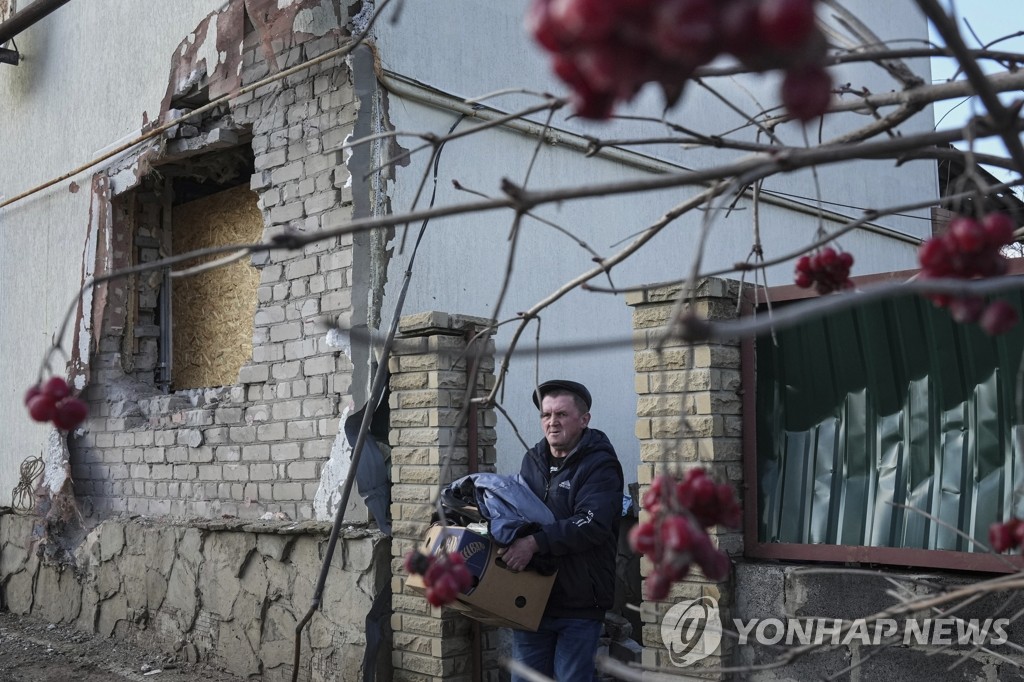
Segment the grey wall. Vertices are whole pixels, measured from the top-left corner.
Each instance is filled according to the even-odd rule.
[[[167,85],[172,53],[203,17],[222,6],[223,0],[176,0],[172,3],[113,0],[105,3],[71,2],[15,39],[25,60],[18,66],[0,67],[0,97],[4,131],[0,136],[0,198],[9,198],[93,159],[98,152],[142,128],[144,115],[154,120]],[[68,180],[0,211],[0,347],[17,350],[0,354],[0,423],[4,423],[4,445],[0,450],[0,503],[7,504],[22,459],[42,453],[48,428],[29,421],[21,401],[25,390],[34,382],[39,364],[81,282],[89,214],[90,196],[88,174],[74,178],[82,188],[74,194]]]
[[[525,2],[495,3],[467,0],[447,3],[407,2],[397,24],[382,22],[377,29],[382,67],[431,89],[412,87],[390,95],[387,115],[395,130],[445,134],[458,115],[443,103],[516,86],[562,94],[566,89],[549,75],[546,59],[521,28]],[[432,220],[422,247],[405,312],[434,309],[507,319],[528,308],[592,266],[591,255],[548,226],[525,220],[507,296],[499,311],[496,306],[509,247],[510,211]],[[628,335],[630,314],[622,300],[611,295],[574,291],[542,313],[544,343],[581,340],[607,342],[608,348],[580,353],[543,354],[538,369],[529,353],[514,358],[503,404],[530,444],[540,437],[529,395],[534,378],[571,377],[587,383],[595,396],[593,425],[608,432],[627,471],[635,472],[638,445],[632,431],[635,402],[631,346],[613,344]],[[478,199],[452,189],[451,181],[497,197],[502,177],[522,183],[538,140],[513,132],[497,130],[451,142],[442,153],[436,202],[438,206]],[[689,188],[632,196],[617,196],[538,207],[537,214],[572,231],[604,257],[616,252],[636,233],[693,193]],[[859,216],[860,209],[937,196],[934,162],[909,163],[896,170],[891,162],[858,162],[819,170],[825,208],[846,216]],[[770,178],[764,189],[788,194],[762,206],[760,219],[766,258],[777,256],[811,241],[818,226],[813,176],[807,171]],[[842,238],[841,245],[856,255],[855,275],[908,268],[915,264],[914,240],[930,233],[926,212],[879,219],[876,231],[859,231]],[[669,226],[638,255],[613,270],[614,284],[624,286],[687,276],[691,268],[703,213],[693,212]],[[543,144],[527,187],[545,189],[642,178],[652,171],[607,158],[588,158],[566,145]],[[752,210],[744,199],[733,213],[715,219],[702,265],[705,270],[725,268],[749,255],[752,238]],[[666,118],[701,131],[727,132],[741,120],[709,95],[692,87]],[[884,8],[862,0],[848,4],[883,36],[926,38],[926,23],[909,2]],[[637,147],[639,166],[705,169],[740,154],[666,146]],[[612,138],[665,134],[659,123],[584,123],[560,110],[552,122],[560,130]],[[422,151],[399,169],[387,191],[393,211],[409,210],[430,154]],[[752,97],[765,104],[775,101],[776,77],[714,82],[744,108],[753,110]],[[897,86],[876,68],[861,65],[835,70],[836,81],[868,86],[875,91]],[[509,425],[499,418],[499,471],[516,470],[521,450]],[[397,236],[386,289],[385,324],[393,309],[400,279],[410,251],[401,252]],[[661,95],[648,87],[624,113],[660,116]],[[516,94],[489,99],[488,104],[507,112],[539,102],[536,97]],[[864,123],[865,116],[851,115],[825,125],[825,139]],[[792,263],[768,270],[770,284],[791,282]],[[931,129],[931,110],[901,128],[907,132]],[[804,144],[800,129],[783,125],[779,136],[789,144]],[[506,325],[495,336],[499,350],[510,342],[512,325]],[[400,141],[409,149],[422,142],[407,136]],[[914,64],[928,83],[928,64]],[[535,330],[530,329],[521,347],[531,346]],[[835,229],[838,223],[826,219],[825,229]]]

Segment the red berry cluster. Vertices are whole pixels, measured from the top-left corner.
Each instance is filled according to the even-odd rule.
[[[851,288],[852,284],[849,279],[850,270],[855,260],[851,253],[843,251],[837,252],[830,247],[825,247],[810,255],[801,256],[797,261],[795,268],[795,284],[802,288],[809,288],[813,286],[818,294],[823,295],[842,289]]]
[[[1020,548],[1024,549],[1024,521],[1013,517],[1004,523],[995,522],[991,525],[989,531],[989,539],[991,547],[995,552],[1000,553],[1016,548]]]
[[[39,422],[46,422],[51,421],[60,430],[71,431],[84,421],[88,413],[87,405],[78,398],[71,396],[70,387],[64,379],[55,376],[43,383],[31,387],[25,395],[24,401],[33,420]]]
[[[653,600],[665,599],[672,583],[686,576],[693,561],[698,564],[706,577],[712,580],[723,580],[729,575],[730,563],[728,555],[714,547],[705,529],[717,523],[738,529],[740,522],[740,507],[729,484],[716,484],[701,468],[690,469],[681,480],[665,475],[657,476],[642,500],[642,505],[650,514],[652,518],[633,527],[628,537],[633,550],[646,556],[656,565],[645,581],[647,597]]]
[[[722,53],[729,53],[753,70],[785,69],[786,73],[780,94],[788,112],[801,121],[808,121],[826,112],[831,96],[832,79],[822,65],[826,42],[815,21],[815,0],[534,0],[527,15],[527,26],[537,41],[553,55],[553,71],[574,90],[577,114],[587,118],[608,119],[616,102],[629,101],[646,82],[659,83],[670,106],[675,103],[693,72]]]
[[[456,600],[458,593],[467,591],[473,584],[472,576],[465,564],[462,556],[458,554],[427,555],[415,550],[408,553],[405,558],[404,567],[408,574],[422,575],[426,591],[426,599],[432,606],[443,606]]]
[[[985,215],[980,221],[967,216],[958,216],[951,220],[945,232],[926,241],[919,250],[919,259],[922,269],[922,278],[949,278],[968,279],[999,276],[1007,271],[1007,260],[1001,249],[1012,242],[1015,229],[1014,221],[1006,213],[994,212]],[[998,300],[986,305],[982,298],[973,296],[953,296],[946,294],[933,294],[928,297],[938,306],[948,308],[953,319],[959,323],[976,322],[990,335],[998,335],[1009,331],[1018,321],[1017,311],[1006,301]]]

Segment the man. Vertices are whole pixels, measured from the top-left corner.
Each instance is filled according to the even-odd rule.
[[[621,509],[623,474],[615,452],[604,432],[589,428],[592,397],[585,385],[567,380],[551,380],[538,385],[533,400],[540,409],[544,439],[525,454],[521,469],[522,478],[555,515],[555,523],[543,525],[538,533],[514,541],[503,554],[504,561],[513,571],[525,569],[535,553],[556,557],[558,573],[538,632],[514,631],[515,660],[561,682],[589,681],[595,678],[594,660],[606,610],[612,606],[615,587],[616,525]]]

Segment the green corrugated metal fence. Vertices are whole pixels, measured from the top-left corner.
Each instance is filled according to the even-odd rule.
[[[1024,343],[1021,325],[1002,337],[990,338],[975,325],[956,325],[946,312],[917,297],[903,297],[810,321],[757,342],[758,533],[760,542],[814,543],[972,551],[972,545],[953,528],[986,542],[988,525],[1008,515],[1024,473],[1017,450],[1016,384]],[[912,506],[940,519],[942,523],[892,504]],[[1022,296],[1008,298],[1019,310],[1024,308]]]

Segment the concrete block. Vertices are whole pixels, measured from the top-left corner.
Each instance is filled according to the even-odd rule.
[[[241,449],[241,459],[244,461],[254,461],[265,462],[270,460],[270,450],[269,445],[263,444],[256,444],[252,445],[244,445]]]
[[[322,356],[310,358],[302,362],[304,376],[312,376],[331,373],[337,371],[337,359],[332,355],[328,356]]]
[[[281,422],[273,422],[271,423],[262,424],[257,427],[257,439],[260,441],[279,441],[285,439],[285,424]]]
[[[239,383],[248,384],[268,382],[270,369],[267,365],[251,364],[243,366],[239,371]]]
[[[317,434],[316,421],[306,420],[294,421],[287,423],[286,430],[287,439],[298,440],[303,440],[315,438]]]
[[[286,442],[284,443],[273,443],[270,447],[270,452],[271,460],[277,462],[295,460],[301,458],[301,446],[297,443]]]

